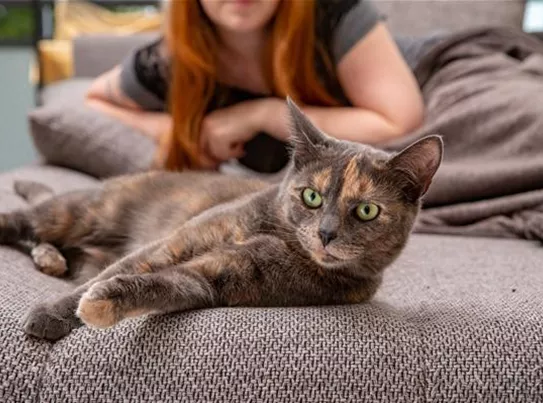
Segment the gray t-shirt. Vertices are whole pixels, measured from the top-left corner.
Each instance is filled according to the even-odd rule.
[[[355,44],[364,38],[382,17],[370,0],[317,0],[315,13],[316,23],[316,28],[315,32],[317,39],[323,46],[329,57],[336,66]],[[121,89],[130,98],[146,110],[164,110],[168,91],[169,59],[166,53],[162,37],[134,51],[122,62],[121,79]],[[209,110],[229,105],[247,99],[252,94],[242,94],[237,90],[232,92],[231,89],[219,85],[216,94],[223,102],[212,100]],[[343,92],[335,75],[324,68],[324,61],[317,58],[316,67],[325,84],[332,94],[346,102]],[[230,99],[225,100],[224,94],[220,94],[223,90],[232,95]]]

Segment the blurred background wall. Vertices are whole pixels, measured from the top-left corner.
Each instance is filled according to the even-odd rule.
[[[32,55],[31,50],[27,47],[0,47],[0,171],[8,169],[31,161],[35,158],[27,128],[26,114],[33,104],[33,91],[28,79],[29,65]]]
[[[43,1],[37,9],[33,0],[0,0],[0,172],[37,160],[29,134],[26,114],[35,106],[35,83],[37,79],[37,72],[34,60],[33,40],[35,32],[41,32],[41,37],[46,39],[42,51],[48,54],[48,65],[49,73],[59,66],[56,62],[68,60],[64,40],[73,33],[77,25],[87,28],[100,28],[95,25],[102,20],[112,22],[111,13],[123,12],[143,14],[152,23],[157,18],[157,11],[162,0],[101,0],[95,4],[92,0],[56,0],[57,7],[53,8],[54,0]],[[60,17],[64,20],[61,29],[59,23]],[[62,65],[61,72],[67,65]],[[140,26],[146,26],[144,21]],[[53,27],[54,20],[57,26]]]

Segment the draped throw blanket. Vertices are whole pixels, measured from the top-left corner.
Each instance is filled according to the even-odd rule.
[[[543,240],[543,41],[518,30],[506,28],[486,28],[467,31],[448,37],[430,49],[419,62],[414,71],[422,89],[427,107],[426,122],[420,130],[384,148],[399,149],[415,139],[429,134],[438,133],[444,136],[445,146],[444,161],[426,196],[424,208],[416,227],[415,232],[532,239]]]

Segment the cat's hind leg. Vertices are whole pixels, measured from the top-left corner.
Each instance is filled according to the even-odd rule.
[[[68,271],[67,261],[60,251],[52,245],[48,243],[40,243],[32,247],[30,254],[37,269],[45,274],[56,277],[64,276]]]
[[[52,189],[40,183],[31,181],[21,180],[16,180],[13,185],[14,192],[30,204],[31,208],[24,210],[20,210],[8,213],[0,213],[0,244],[15,244],[23,242],[27,246],[32,247],[38,245],[40,242],[35,230],[36,224],[39,224],[39,218],[34,213],[38,205],[50,199],[54,196]]]
[[[68,271],[66,260],[60,252],[50,243],[42,242],[33,235],[30,211],[26,212],[22,211],[10,214],[5,214],[0,217],[0,239],[2,243],[15,244],[20,244],[28,250],[36,267],[42,272],[49,275],[59,277],[64,275]],[[52,189],[38,182],[22,180],[16,180],[13,186],[15,193],[21,197],[32,206],[36,206],[50,199],[55,195]]]
[[[89,193],[85,192],[54,196],[51,189],[38,183],[26,181],[16,181],[14,185],[15,191],[32,205],[28,208],[6,213],[0,213],[0,244],[19,246],[29,253],[38,269],[46,274],[58,277],[63,276],[68,272],[68,262],[61,252],[63,247],[77,247],[79,240],[89,232],[87,228],[92,228],[93,224],[92,220],[85,220],[85,208],[88,204]]]
[[[32,220],[30,215],[30,211],[20,210],[14,212],[4,213],[0,213],[0,244],[15,245],[22,242],[26,242],[31,245],[39,243]]]
[[[66,260],[59,250],[49,243],[37,243],[30,241],[26,241],[25,246],[30,250],[30,254],[36,267],[42,272],[49,275],[57,277],[65,275],[68,270]],[[31,205],[35,206],[53,197],[54,193],[52,189],[45,185],[37,182],[24,180],[16,180],[13,186],[15,193],[21,197]]]

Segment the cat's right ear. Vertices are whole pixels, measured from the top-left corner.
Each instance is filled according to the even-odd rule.
[[[330,138],[314,125],[304,113],[300,109],[289,96],[286,100],[290,117],[290,142],[293,149],[292,157],[295,167],[299,168],[318,158],[321,151],[329,144]]]
[[[423,196],[427,191],[442,161],[443,151],[443,141],[440,135],[430,135],[419,140],[409,146],[389,160],[388,165],[392,172],[395,178],[400,179],[400,187],[409,200],[414,202]]]

